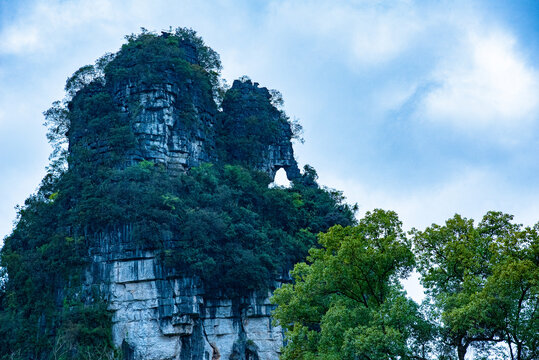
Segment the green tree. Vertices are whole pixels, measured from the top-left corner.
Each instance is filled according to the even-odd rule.
[[[487,280],[478,298],[480,303],[492,304],[497,310],[496,316],[497,326],[501,329],[499,340],[505,341],[512,360],[530,360],[539,358],[539,223],[534,226],[509,233],[497,240],[494,246],[495,251],[492,261],[492,274]],[[477,307],[477,311],[484,310]]]
[[[470,346],[487,351],[496,343],[506,342],[514,359],[530,359],[537,355],[537,281],[538,277],[537,236],[537,227],[522,230],[522,226],[512,223],[513,216],[497,212],[488,212],[476,227],[473,220],[456,215],[451,219],[447,220],[445,226],[433,225],[421,232],[414,229],[412,233],[418,261],[418,270],[432,306],[432,315],[439,324],[441,348],[449,349],[445,355],[452,356],[456,352],[458,359],[463,360]],[[513,346],[517,353],[513,355]]]
[[[427,358],[429,351],[428,343],[431,336],[431,326],[422,318],[417,304],[407,298],[399,283],[399,279],[408,275],[415,264],[410,242],[406,239],[396,214],[390,211],[376,210],[367,213],[357,226],[351,227],[334,226],[326,233],[319,236],[321,248],[309,250],[308,263],[298,263],[292,272],[294,282],[276,290],[272,299],[277,306],[274,315],[276,322],[284,327],[287,343],[283,351],[283,359],[421,359]]]

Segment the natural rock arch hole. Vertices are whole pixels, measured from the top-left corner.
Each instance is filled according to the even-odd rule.
[[[275,174],[274,179],[274,180],[270,185],[270,187],[277,187],[275,186],[283,187],[287,188],[291,186],[291,182],[288,178],[286,172],[284,168],[279,168]]]

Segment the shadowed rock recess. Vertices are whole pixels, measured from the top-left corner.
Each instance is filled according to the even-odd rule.
[[[35,359],[220,360],[277,360],[283,341],[282,329],[272,325],[270,296],[294,264],[304,259],[309,248],[316,244],[316,234],[336,224],[346,226],[354,223],[354,208],[344,204],[341,192],[318,186],[314,169],[308,166],[300,173],[290,140],[299,134],[284,112],[277,107],[282,101],[278,92],[269,90],[243,77],[227,89],[220,86],[218,55],[204,44],[194,31],[180,28],[174,33],[130,35],[118,53],[104,56],[95,65],[82,67],[67,81],[65,102],[56,104],[45,113],[49,127],[49,138],[57,147],[48,173],[36,194],[32,195],[20,210],[18,222],[1,251],[1,266],[6,272],[0,291],[0,359]],[[290,188],[268,186],[282,167],[293,184]]]

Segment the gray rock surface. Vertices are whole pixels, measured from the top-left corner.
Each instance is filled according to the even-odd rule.
[[[282,115],[270,102],[271,95],[267,89],[249,81],[243,82],[236,80],[228,93],[240,94],[223,106],[223,111],[218,112],[211,93],[199,88],[195,82],[170,76],[169,82],[149,85],[128,83],[114,88],[114,98],[122,112],[129,118],[137,143],[135,149],[129,153],[127,163],[148,160],[164,164],[170,171],[184,171],[203,162],[227,161],[238,162],[265,172],[273,179],[280,168],[284,168],[290,181],[299,176],[299,171],[291,143],[292,133],[289,123],[280,119]],[[264,139],[261,147],[254,152],[242,152],[236,144],[223,144],[219,136],[228,139],[251,138],[253,130],[268,127],[274,126],[272,135]],[[215,129],[216,122],[223,118],[227,119],[226,123]],[[253,119],[257,122],[249,128],[245,124]],[[216,149],[216,143],[220,143],[221,147]]]
[[[87,273],[87,285],[99,285],[113,315],[113,341],[123,352],[126,359],[143,360],[188,359],[193,360],[228,359],[245,360],[277,360],[283,343],[282,329],[272,325],[271,312],[275,307],[268,301],[269,293],[260,294],[254,293],[247,297],[233,299],[206,293],[200,279],[167,273],[155,252],[138,250],[129,242],[129,230],[127,226],[116,231],[98,236],[92,252],[93,262]]]
[[[137,143],[136,149],[129,154],[129,161],[149,160],[163,164],[170,170],[184,171],[203,162],[210,162],[215,160],[214,147],[215,142],[214,138],[213,125],[217,110],[210,93],[205,93],[188,81],[176,81],[173,77],[166,83],[148,85],[127,83],[115,89],[114,97],[120,108],[129,118]]]

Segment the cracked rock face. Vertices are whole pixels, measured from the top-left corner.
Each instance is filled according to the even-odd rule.
[[[207,294],[198,278],[184,277],[179,274],[168,274],[152,251],[136,250],[129,242],[129,226],[99,237],[96,241],[97,246],[92,249],[93,262],[87,277],[88,285],[99,284],[113,314],[113,341],[122,351],[125,359],[142,360],[188,359],[193,360],[277,360],[283,343],[282,329],[272,325],[271,312],[275,307],[268,301],[269,293],[260,294],[252,293],[249,297],[234,299]]]
[[[290,181],[300,175],[291,142],[292,134],[289,123],[281,118],[282,114],[270,102],[271,96],[267,88],[260,88],[257,83],[236,81],[228,91],[222,112],[218,112],[211,94],[197,87],[193,81],[178,81],[172,77],[168,83],[145,85],[125,84],[115,90],[114,98],[123,112],[130,118],[137,145],[129,156],[128,162],[148,160],[163,164],[172,171],[184,171],[203,162],[213,162],[219,160],[238,162],[265,172],[273,179],[280,168],[284,168]],[[233,140],[242,139],[252,139],[252,135],[260,128],[272,128],[271,135],[263,139],[260,147],[249,150],[242,149],[241,143],[220,143],[221,147],[217,150],[216,145],[222,137]],[[216,122],[220,125],[216,132],[215,126]]]
[[[184,171],[203,162],[210,162],[215,160],[214,151],[214,141],[213,125],[217,110],[210,93],[205,92],[198,88],[190,81],[175,81],[172,77],[169,83],[147,85],[137,84],[126,84],[116,89],[114,97],[120,108],[124,112],[130,117],[134,134],[137,140],[137,145],[134,151],[129,155],[131,161],[148,160],[163,164],[170,170]]]

